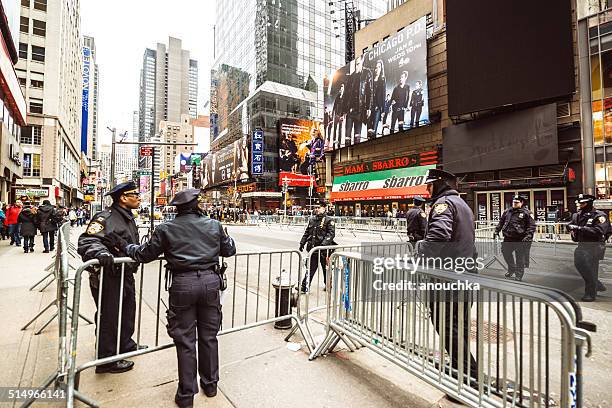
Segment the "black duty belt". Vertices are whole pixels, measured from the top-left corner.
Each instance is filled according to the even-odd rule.
[[[195,274],[202,275],[217,274],[216,270],[213,266],[213,268],[203,269],[172,269],[166,268],[165,275],[165,289],[167,292],[172,284],[172,280],[174,275],[186,275]]]

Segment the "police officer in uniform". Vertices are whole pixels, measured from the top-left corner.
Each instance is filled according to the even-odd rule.
[[[594,208],[593,203],[596,197],[586,194],[579,194],[577,201],[580,208],[578,213],[573,215],[572,220],[568,226],[573,241],[579,243],[574,252],[574,263],[576,268],[585,282],[585,294],[581,300],[587,302],[592,302],[596,300],[597,292],[606,290],[605,286],[598,280],[599,261],[604,259],[605,249],[605,243],[611,233],[611,228],[610,223],[605,213]]]
[[[408,211],[406,215],[407,233],[409,242],[414,243],[423,239],[425,235],[425,231],[427,226],[427,216],[424,210],[426,200],[420,196],[416,196],[413,200],[414,206]]]
[[[456,190],[456,176],[451,173],[437,169],[429,169],[426,178],[427,190],[430,196],[431,210],[429,214],[424,240],[419,244],[419,255],[425,258],[475,259],[475,241],[474,220],[472,211]],[[444,325],[444,338],[446,351],[452,356],[451,365],[457,371],[459,364],[459,318],[463,319],[464,330],[463,335],[464,365],[469,364],[469,372],[463,373],[477,379],[477,363],[469,350],[470,310],[471,302],[467,302],[468,293],[464,293],[463,316],[459,316],[459,291],[450,291],[445,293],[436,292],[431,294],[434,299],[430,303],[430,317],[438,333],[442,333],[442,325]],[[434,314],[436,305],[441,305],[445,299],[445,318],[442,322],[440,306]]]
[[[178,193],[169,204],[178,208],[175,220],[159,225],[148,242],[142,245],[128,244],[115,235],[110,237],[113,245],[124,249],[128,256],[139,262],[150,262],[164,254],[167,263],[166,267],[170,274],[169,302],[171,306],[167,312],[167,322],[168,333],[173,339],[177,351],[179,384],[174,400],[179,407],[189,407],[193,405],[193,397],[198,391],[196,372],[200,374],[200,385],[207,397],[214,397],[217,392],[217,383],[219,379],[219,364],[217,334],[222,321],[220,297],[222,278],[219,266],[219,257],[233,256],[236,252],[234,241],[225,232],[220,222],[203,216],[204,201],[198,189],[188,189]],[[196,358],[196,338],[199,362]]]
[[[325,202],[321,201],[316,211],[316,215],[311,217],[300,242],[299,252],[303,252],[305,245],[308,252],[314,247],[321,246],[336,245],[334,240],[335,236],[335,224],[332,218],[326,215],[327,207]],[[301,292],[306,293],[318,268],[319,262],[323,271],[324,280],[326,283],[326,274],[327,258],[330,253],[329,249],[328,250],[314,251],[311,256],[309,263],[309,280],[307,284],[307,276],[304,276],[301,286]]]
[[[511,279],[514,275],[514,280],[521,281],[524,274],[524,269],[529,258],[529,250],[536,228],[536,224],[532,214],[527,207],[523,207],[526,198],[517,195],[513,198],[512,207],[504,211],[494,232],[494,238],[498,238],[501,230],[504,240],[501,247],[502,254],[508,266],[508,271],[504,276]]]
[[[131,181],[116,186],[106,194],[112,197],[113,201],[111,206],[93,216],[85,232],[78,239],[78,252],[84,261],[98,259],[100,266],[91,267],[89,273],[90,289],[100,315],[100,321],[97,359],[117,355],[117,328],[119,317],[119,303],[121,283],[123,282],[123,299],[121,311],[121,334],[119,353],[123,353],[136,350],[137,346],[133,339],[136,304],[135,297],[135,282],[133,274],[137,272],[139,265],[131,263],[125,264],[122,282],[122,265],[114,265],[114,256],[125,256],[124,252],[106,245],[105,237],[112,233],[119,236],[128,243],[135,244],[140,241],[132,210],[139,208],[141,200],[136,184]],[[120,360],[113,363],[97,366],[96,373],[120,373],[132,369],[134,362],[125,360]],[[101,304],[98,304],[100,281],[102,281],[102,291]],[[100,267],[104,270],[103,278],[100,277]]]

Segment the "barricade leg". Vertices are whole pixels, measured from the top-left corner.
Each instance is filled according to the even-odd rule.
[[[23,330],[25,330],[35,321],[50,308],[55,305],[56,305],[57,300],[53,300],[41,311],[24,326],[20,329]]]
[[[48,277],[52,277],[54,276],[54,272],[50,272],[32,286],[29,288],[29,292],[30,291],[34,290],[37,286],[45,281]],[[45,270],[47,270],[46,268]]]

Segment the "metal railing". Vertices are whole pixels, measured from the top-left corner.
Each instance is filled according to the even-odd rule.
[[[459,275],[451,271],[419,269],[415,272],[398,268],[374,269],[374,257],[357,253],[337,252],[331,256],[332,268],[328,278],[326,336],[310,356],[310,360],[330,351],[342,340],[350,350],[364,346],[445,393],[472,407],[533,406],[581,407],[583,396],[582,357],[586,345],[586,356],[591,354],[590,336],[582,327],[590,327],[581,321],[580,308],[569,296],[551,289],[472,274]],[[400,290],[377,290],[376,281],[389,283],[404,282]]]

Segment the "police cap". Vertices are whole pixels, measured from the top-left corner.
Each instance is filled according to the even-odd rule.
[[[197,199],[200,193],[200,189],[189,189],[178,192],[172,200],[171,199],[170,205],[179,206],[190,202]]]
[[[138,193],[138,187],[134,181],[130,181],[118,184],[108,192],[104,195],[109,196],[116,200],[120,195],[128,193]]]
[[[587,194],[582,194],[582,193],[577,196],[577,202],[581,203],[585,203],[592,202],[597,198],[595,196]]]
[[[427,200],[424,198],[420,196],[415,196],[413,199],[414,206],[415,205],[420,205],[426,202]]]
[[[516,195],[513,197],[513,201],[518,201],[522,203],[524,203],[526,200],[526,198],[522,196],[518,195]]]
[[[443,170],[437,169],[429,169],[427,173],[425,182],[426,184],[434,182],[439,180],[448,181],[455,181],[457,177],[453,174],[449,172]]]

